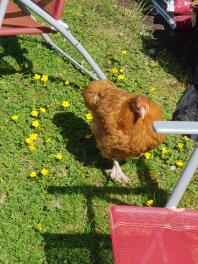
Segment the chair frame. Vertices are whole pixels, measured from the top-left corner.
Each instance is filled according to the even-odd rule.
[[[88,74],[92,79],[96,80],[101,79],[105,80],[107,79],[103,72],[90,55],[77,39],[72,35],[67,24],[60,20],[55,19],[35,3],[33,1],[29,0],[17,0],[15,1],[18,6],[19,6],[29,15],[31,14],[30,10],[34,12],[54,28],[64,36],[67,40],[84,58],[90,66],[94,72],[95,73],[93,73],[87,69],[71,57],[64,51],[56,45],[52,39],[45,33],[42,34],[42,36],[49,45],[54,49],[59,52],[62,56],[66,57],[69,61],[81,70]],[[5,15],[9,0],[0,0],[0,27],[1,27]],[[32,20],[36,20],[32,15],[31,16]]]
[[[191,180],[195,172],[198,167],[198,122],[190,121],[156,121],[152,124],[154,129],[157,133],[168,134],[190,135],[195,141],[195,146],[190,158],[187,163],[176,185],[165,206],[167,208],[177,207],[186,189],[190,183]]]

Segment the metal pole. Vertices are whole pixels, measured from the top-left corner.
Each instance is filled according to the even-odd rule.
[[[50,24],[61,33],[62,33],[69,42],[80,52],[91,67],[96,73],[100,79],[104,79],[104,80],[108,79],[106,77],[99,67],[95,62],[91,56],[89,54],[84,48],[71,33],[69,30],[62,25],[56,20],[45,12],[45,11],[30,0],[20,0],[20,2],[24,4],[32,10]]]
[[[7,8],[8,2],[10,0],[0,0],[0,27],[1,27],[5,14]]]
[[[198,167],[198,144],[196,141],[196,145],[194,150],[183,172],[169,199],[165,206],[166,208],[177,207],[182,197],[192,178],[195,172]]]

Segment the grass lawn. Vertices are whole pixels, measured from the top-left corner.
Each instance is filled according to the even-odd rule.
[[[108,207],[113,204],[146,205],[148,200],[154,200],[153,206],[163,206],[176,182],[191,152],[193,143],[179,136],[169,136],[162,146],[138,160],[129,160],[121,166],[132,182],[129,187],[123,187],[108,180],[104,174],[104,170],[110,167],[111,163],[103,159],[96,148],[94,139],[90,134],[90,121],[86,117],[88,111],[84,106],[81,91],[90,80],[52,50],[47,48],[40,36],[19,36],[17,37],[1,37],[0,42],[0,93],[0,110],[1,114],[0,123],[0,238],[1,242],[0,263],[7,264],[37,264],[41,263],[58,264],[108,264],[113,263],[109,230],[109,220]],[[65,7],[64,17],[71,28],[72,33],[76,36],[95,59],[107,76],[121,87],[132,92],[145,94],[163,106],[166,120],[170,119],[179,98],[192,77],[190,64],[179,63],[177,55],[179,51],[175,49],[175,53],[158,44],[144,22],[144,18],[137,4],[122,5],[115,0],[70,0]],[[195,177],[179,205],[184,207],[198,209],[197,175]],[[54,37],[61,47],[65,47],[69,53],[84,63],[83,59],[57,34]],[[48,80],[34,80],[35,74],[48,75]],[[155,55],[150,56],[149,49],[155,47]],[[122,69],[120,73],[112,73],[112,68]],[[118,80],[118,74],[123,74],[126,80]],[[186,53],[181,51],[182,60]],[[65,108],[61,105],[67,101]]]

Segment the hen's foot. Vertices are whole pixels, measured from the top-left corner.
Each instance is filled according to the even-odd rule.
[[[113,165],[112,169],[109,173],[109,175],[111,179],[123,184],[129,184],[129,180],[125,174],[123,172],[118,162],[118,161],[113,160]]]

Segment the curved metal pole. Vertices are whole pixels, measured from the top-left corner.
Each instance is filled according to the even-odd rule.
[[[84,48],[71,33],[68,28],[66,28],[60,23],[41,8],[35,4],[35,3],[30,0],[20,0],[19,2],[23,3],[25,5],[32,10],[46,21],[51,25],[58,31],[63,34],[68,41],[80,52],[88,63],[98,76],[101,79],[107,79],[106,77],[99,67],[95,62],[91,56],[89,54]]]

